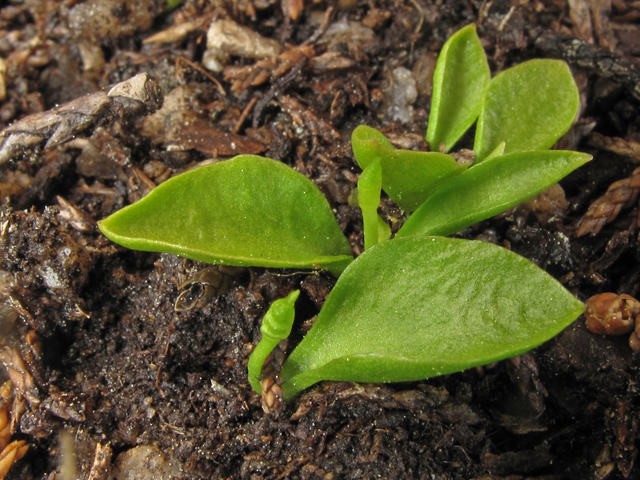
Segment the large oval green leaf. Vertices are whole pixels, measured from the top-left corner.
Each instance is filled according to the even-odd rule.
[[[439,150],[442,143],[448,152],[474,122],[480,113],[482,96],[490,80],[490,72],[485,53],[476,32],[475,25],[470,25],[460,30],[447,40],[439,56],[434,73],[432,102],[426,137],[433,150]]]
[[[435,237],[408,237],[378,244],[360,256],[344,271],[325,303],[313,327],[283,365],[282,373],[285,399],[290,399],[309,386],[321,380],[373,382],[395,382],[416,380],[453,372],[488,363],[527,351],[556,335],[583,312],[584,306],[550,276],[529,261],[503,248],[481,242]]]
[[[407,221],[396,236],[423,235],[449,235],[457,232],[468,226],[497,214],[539,193],[591,159],[590,155],[578,152],[545,150],[539,151],[519,152],[492,158],[472,167],[442,184]]]
[[[465,170],[470,164],[458,165],[456,161],[452,156],[436,152],[422,152],[398,149],[394,148],[382,133],[370,127],[364,126],[358,126],[352,134],[352,144],[355,158],[362,169],[366,169],[374,160],[380,160],[382,169],[382,189],[404,210],[410,213],[416,210],[428,197],[436,184]]]
[[[315,184],[301,174],[278,161],[253,155],[241,155],[230,160],[201,167],[172,178],[159,186],[142,200],[115,213],[98,224],[100,229],[108,238],[126,247],[139,250],[172,253],[200,261],[240,266],[323,268],[341,271],[352,259],[350,246],[338,225],[327,201]]]
[[[537,59],[528,61],[502,72],[492,79],[485,93],[479,118],[474,145],[477,163],[484,160],[501,142],[505,142],[505,154],[519,151],[548,149],[571,127],[579,106],[579,92],[568,66],[564,61],[543,59]]]

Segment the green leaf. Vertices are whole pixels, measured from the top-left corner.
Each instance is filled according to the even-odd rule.
[[[458,165],[453,157],[449,155],[435,152],[423,152],[395,149],[382,133],[370,127],[364,126],[358,126],[352,134],[352,144],[355,157],[363,171],[375,160],[380,160],[382,169],[382,187],[389,197],[393,200],[404,210],[410,213],[416,210],[430,194],[433,188],[443,180],[456,175],[468,168],[470,164]]]
[[[454,145],[476,120],[480,112],[482,96],[490,80],[490,72],[485,53],[476,32],[475,25],[470,25],[460,30],[447,40],[439,56],[434,73],[432,102],[426,138],[433,150],[439,150],[440,145],[444,143],[446,151],[450,150]]]
[[[463,370],[525,352],[556,335],[584,311],[584,306],[550,276],[529,261],[503,248],[487,243],[438,237],[409,237],[381,243],[361,255],[344,271],[326,301],[313,327],[285,362],[282,371],[285,400],[290,400],[307,387],[321,380],[369,382],[396,382],[416,380]]]
[[[492,79],[485,93],[477,128],[474,146],[476,154],[476,163],[483,161],[502,142],[506,143],[504,154],[521,151],[548,149],[570,128],[579,108],[579,95],[577,87],[568,66],[564,61],[543,59],[537,59],[528,61],[502,72]]]
[[[391,227],[378,215],[378,242],[381,242],[389,240],[391,236]]]
[[[389,140],[378,130],[364,125],[360,125],[353,130],[351,138],[354,155],[361,169],[364,170],[371,163],[377,159],[382,159],[391,151],[396,149]]]
[[[423,235],[451,235],[477,222],[497,214],[539,193],[591,159],[590,155],[578,152],[545,150],[513,153],[489,159],[478,165],[474,165],[463,173],[442,184],[407,221],[396,236]]]
[[[364,228],[364,244],[365,250],[378,243],[379,239],[379,218],[377,211],[381,197],[382,171],[379,158],[377,159],[364,169],[358,181],[358,202],[362,213]]]
[[[488,160],[488,159],[504,155],[504,151],[506,146],[505,142],[500,142],[500,144],[483,160]]]
[[[328,202],[313,182],[294,170],[278,161],[253,155],[242,155],[229,160],[188,171],[165,182],[140,201],[117,212],[99,223],[100,229],[108,238],[126,247],[139,250],[172,253],[204,262],[243,266],[314,268],[318,267],[341,271],[352,259],[351,248],[336,221]]]

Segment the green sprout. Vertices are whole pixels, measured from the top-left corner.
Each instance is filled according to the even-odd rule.
[[[269,355],[276,347],[280,341],[288,338],[291,332],[295,317],[295,313],[294,306],[300,292],[299,290],[294,290],[287,297],[274,301],[263,318],[260,330],[262,334],[262,338],[252,353],[248,362],[249,381],[252,387],[257,393],[261,393],[261,371],[265,361]]]
[[[555,336],[584,311],[584,306],[548,274],[524,258],[501,247],[483,242],[437,237],[414,236],[383,242],[366,251],[347,267],[326,300],[312,328],[286,360],[281,371],[284,400],[290,401],[306,388],[322,380],[370,382],[395,382],[417,380],[459,371],[522,353]],[[250,379],[260,373],[250,372]]]
[[[365,169],[374,162],[380,161],[382,172],[382,189],[405,211],[412,214],[397,235],[450,235],[480,221],[495,215],[539,193],[591,159],[590,155],[577,152],[548,150],[571,126],[579,107],[579,92],[566,62],[554,60],[531,60],[502,72],[490,80],[488,64],[474,26],[470,25],[457,32],[445,43],[435,69],[432,106],[426,139],[438,152],[419,152],[395,149],[381,132],[362,125],[351,134],[354,154],[361,168]],[[473,148],[475,159],[472,163],[458,164],[453,156],[441,152],[448,152],[477,119],[478,123]]]
[[[363,214],[365,253],[353,260],[349,243],[342,233],[324,196],[310,180],[282,163],[249,154],[184,173],[160,185],[145,198],[100,222],[100,230],[109,238],[129,248],[173,253],[197,260],[239,266],[325,268],[340,276],[311,329],[285,362],[281,374],[283,394],[288,402],[309,386],[323,380],[392,382],[416,380],[458,371],[520,354],[555,336],[583,312],[584,306],[552,277],[527,260],[503,248],[482,242],[444,238],[477,222],[501,212],[537,194],[592,158],[579,152],[547,150],[570,128],[579,106],[578,90],[565,62],[533,59],[490,78],[486,57],[473,25],[460,30],[446,42],[435,69],[432,106],[426,138],[436,152],[419,152],[396,149],[382,133],[365,125],[355,129],[352,136],[353,153],[363,172],[358,183],[358,201]],[[273,304],[263,319],[262,338],[249,360],[249,382],[259,394],[263,361],[292,328],[297,291]],[[390,230],[377,213],[382,190],[411,216],[391,241]],[[477,120],[473,162],[460,163],[448,153]]]

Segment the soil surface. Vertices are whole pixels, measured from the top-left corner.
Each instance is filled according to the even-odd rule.
[[[524,355],[460,373],[413,383],[383,385],[325,382],[311,388],[278,415],[266,414],[247,381],[246,360],[260,336],[260,320],[271,302],[296,288],[302,288],[290,349],[299,341],[336,281],[329,273],[247,269],[232,277],[229,290],[200,307],[178,312],[173,309],[182,283],[207,265],[171,255],[135,252],[113,244],[99,233],[95,222],[147,194],[155,185],[191,167],[250,152],[280,160],[311,178],[326,195],[356,255],[363,251],[360,210],[348,203],[360,171],[351,153],[350,132],[361,123],[380,129],[399,147],[424,150],[435,59],[445,40],[460,27],[475,22],[494,73],[531,58],[564,58],[573,69],[582,97],[580,117],[559,145],[593,154],[594,160],[536,199],[463,231],[459,237],[494,242],[530,259],[558,279],[583,302],[598,292],[640,294],[637,191],[611,218],[578,236],[579,220],[612,183],[629,178],[640,162],[640,78],[635,68],[640,52],[640,6],[620,1],[412,1],[188,0],[170,11],[165,0],[15,0],[0,10],[0,119],[1,137],[0,309],[2,381],[13,380],[13,394],[7,399],[14,440],[26,440],[29,452],[12,467],[6,479],[244,478],[615,479],[640,477],[635,461],[639,411],[638,366],[627,337],[591,334],[582,317],[554,339]],[[104,89],[147,72],[142,97],[107,96]],[[222,19],[235,32],[227,43],[206,46],[209,25]],[[387,198],[380,210],[396,232],[406,216]],[[458,147],[471,147],[472,131]],[[71,467],[57,474],[63,457]]]

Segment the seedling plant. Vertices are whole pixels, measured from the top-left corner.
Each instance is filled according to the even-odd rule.
[[[591,159],[588,154],[548,149],[570,128],[579,108],[578,90],[566,63],[554,60],[531,60],[497,74],[493,79],[474,26],[468,26],[455,33],[444,45],[435,69],[432,105],[426,137],[434,152],[419,152],[396,149],[380,131],[361,125],[352,134],[353,153],[363,171],[358,184],[358,200],[363,213],[365,252],[355,260],[326,200],[312,181],[280,162],[248,154],[186,172],[160,185],[145,198],[100,222],[100,229],[108,238],[129,248],[170,253],[205,262],[239,266],[328,269],[339,277],[313,326],[284,363],[281,374],[284,397],[287,402],[314,383],[324,380],[391,382],[417,380],[471,368],[525,352],[556,335],[582,313],[585,306],[545,272],[527,260],[503,248],[487,243],[445,237],[533,197]],[[249,360],[249,382],[259,394],[262,363],[273,348],[292,331],[297,290],[284,299],[274,302],[262,321],[263,338]],[[411,216],[391,241],[389,227],[377,214],[382,190]],[[459,163],[448,153],[477,120],[473,162]]]

